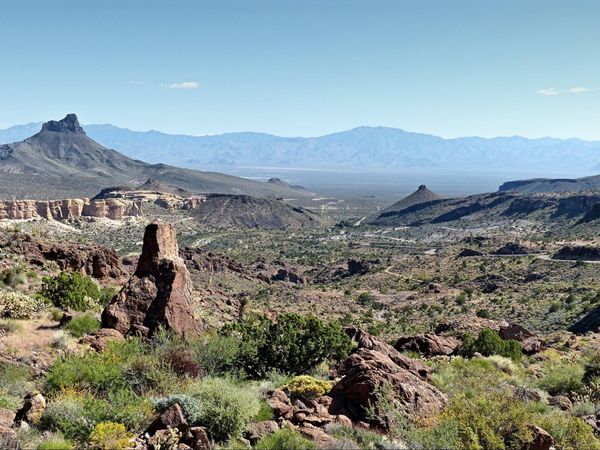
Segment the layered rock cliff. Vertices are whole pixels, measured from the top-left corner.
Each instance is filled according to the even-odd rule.
[[[65,199],[61,200],[40,201],[34,200],[12,200],[0,201],[0,220],[27,220],[32,219],[65,220],[80,217],[108,218],[114,220],[121,220],[126,217],[133,217],[142,216],[142,204],[138,201],[115,199],[98,200],[80,199]]]

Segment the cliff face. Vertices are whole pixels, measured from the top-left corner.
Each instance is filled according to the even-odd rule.
[[[142,216],[142,209],[141,202],[115,199],[99,200],[79,199],[67,199],[63,200],[40,201],[32,200],[18,200],[0,201],[0,220],[23,220],[34,219],[63,220],[81,217],[87,217],[108,218],[114,220],[121,220],[126,217],[133,217]]]

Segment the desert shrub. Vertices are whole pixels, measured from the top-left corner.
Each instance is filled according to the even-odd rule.
[[[198,400],[188,395],[179,394],[155,400],[154,407],[158,413],[162,413],[170,407],[177,403],[180,406],[185,417],[188,422],[193,424],[198,422],[200,415],[200,404]]]
[[[331,389],[332,385],[329,381],[319,380],[307,375],[293,377],[284,387],[284,389],[291,394],[306,399],[314,398],[322,396],[328,393]]]
[[[23,327],[21,323],[14,319],[6,319],[4,320],[0,320],[0,331],[2,331],[8,334],[18,333],[18,332],[22,331]]]
[[[123,367],[122,374],[124,382],[138,395],[146,395],[150,394],[159,395],[163,395],[176,389],[179,383],[176,375],[170,371],[158,355],[144,352],[132,356],[128,358]]]
[[[2,292],[0,295],[0,317],[5,317],[15,319],[28,319],[41,309],[43,303],[39,300],[22,293],[16,292]]]
[[[25,271],[23,267],[19,265],[5,269],[0,274],[0,281],[4,284],[13,288],[25,282],[27,277]]]
[[[56,306],[62,308],[70,308],[79,311],[84,311],[93,306],[93,301],[97,302],[100,298],[100,288],[92,278],[85,276],[78,272],[63,272],[53,277],[44,277],[42,281],[42,286],[40,294],[49,300]]]
[[[67,440],[63,437],[59,435],[52,435],[40,442],[38,446],[37,445],[37,450],[75,450],[76,448],[71,442]]]
[[[304,437],[298,432],[289,428],[282,428],[274,433],[268,434],[259,440],[255,448],[258,450],[307,450],[316,449],[315,443]]]
[[[98,302],[101,306],[105,306],[108,305],[115,296],[117,294],[117,290],[116,288],[111,286],[107,286],[100,289],[98,300]]]
[[[566,449],[589,450],[596,450],[600,449],[600,439],[595,435],[591,426],[578,417],[570,416],[560,411],[553,411],[548,414],[536,418],[536,424],[548,432],[555,439],[555,448]]]
[[[110,342],[105,350],[100,353],[90,351],[82,355],[68,355],[56,360],[45,376],[45,388],[48,393],[53,393],[68,388],[74,388],[88,390],[100,394],[104,394],[111,390],[127,387],[127,383],[123,376],[124,369],[133,356],[145,352],[139,340],[133,340],[118,342]]]
[[[513,360],[503,356],[497,355],[493,355],[486,358],[486,359],[491,362],[494,366],[503,372],[511,375],[515,373],[518,369]]]
[[[65,329],[69,331],[73,336],[77,337],[81,337],[99,329],[101,324],[94,314],[90,313],[86,313],[75,317],[65,325]]]
[[[300,374],[308,372],[322,362],[330,359],[339,360],[347,356],[352,346],[351,340],[343,331],[336,321],[324,322],[313,316],[302,316],[291,313],[281,314],[277,322],[273,322],[264,316],[238,323],[227,324],[221,331],[222,335],[233,337],[238,340],[239,351],[236,363],[237,367],[244,370],[251,376],[259,378],[264,376],[269,370],[275,370],[291,374]]]
[[[351,449],[361,449],[386,448],[384,444],[385,439],[382,435],[363,428],[343,426],[339,424],[333,423],[326,425],[325,429],[328,434],[335,438],[337,442],[330,448]]]
[[[96,425],[103,422],[118,421],[131,430],[137,430],[149,422],[152,412],[152,405],[147,399],[141,398],[126,390],[122,390],[112,393],[105,398],[98,398],[85,391],[66,390],[52,398],[42,416],[40,424],[41,428],[60,432],[69,439],[84,442],[88,440]]]
[[[476,340],[470,333],[465,334],[459,350],[460,355],[466,357],[472,357],[477,352],[485,356],[498,355],[506,357],[519,362],[522,358],[522,347],[519,342],[512,340],[503,340],[497,332],[489,328],[485,328],[480,331],[479,335]]]
[[[191,344],[193,354],[206,375],[217,375],[222,374],[234,367],[238,354],[238,340],[230,336],[217,335],[206,335]]]
[[[31,377],[29,370],[23,366],[6,362],[0,362],[0,408],[6,408],[14,411],[21,406],[23,396],[32,386],[30,379]]]
[[[220,442],[226,442],[231,438],[239,436],[249,421],[259,413],[260,405],[257,394],[229,379],[208,377],[190,386],[189,395],[199,400],[200,409],[197,419],[198,424],[206,427],[215,441]]]
[[[567,394],[580,391],[583,386],[583,378],[585,373],[585,369],[581,363],[576,362],[561,361],[557,363],[549,364],[538,383],[539,387],[552,395]]]
[[[113,449],[117,450],[129,448],[131,447],[131,442],[134,437],[134,435],[128,432],[124,424],[112,422],[101,422],[96,425],[90,436],[90,443],[93,448],[104,449]]]
[[[190,351],[186,347],[183,346],[176,348],[172,351],[162,355],[164,361],[171,371],[180,376],[196,378],[200,376],[202,372],[201,368],[192,358]]]

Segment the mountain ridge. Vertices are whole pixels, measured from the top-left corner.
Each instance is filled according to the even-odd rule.
[[[135,131],[108,124],[83,126],[88,135],[106,147],[116,149],[130,157],[154,163],[167,161],[172,164],[191,168],[207,166],[274,166],[360,168],[448,168],[458,169],[489,168],[499,169],[538,165],[548,169],[590,171],[600,168],[600,141],[587,141],[575,138],[563,139],[548,137],[530,139],[519,136],[485,138],[474,136],[445,139],[431,134],[410,132],[398,128],[365,126],[315,137],[282,137],[267,133],[249,132],[237,132],[214,135],[196,136],[180,134],[169,134],[158,131]],[[0,130],[0,142],[16,138],[40,124],[30,124]]]

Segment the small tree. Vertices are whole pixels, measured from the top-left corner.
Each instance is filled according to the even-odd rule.
[[[96,301],[100,300],[101,292],[99,286],[91,278],[84,276],[78,272],[63,272],[53,277],[44,277],[42,281],[41,295],[48,299],[56,306],[62,308],[71,308],[78,311],[84,311],[90,308],[89,299]]]

